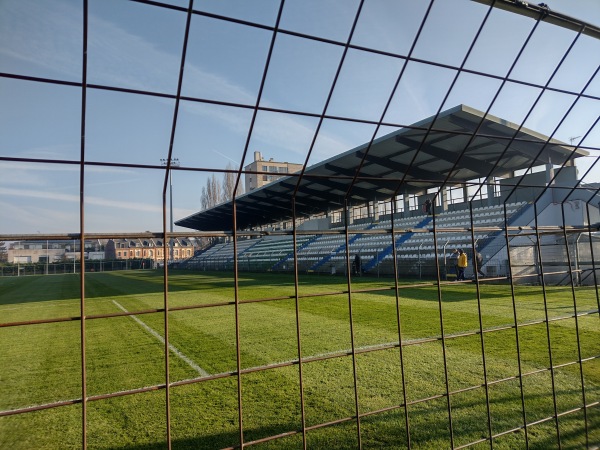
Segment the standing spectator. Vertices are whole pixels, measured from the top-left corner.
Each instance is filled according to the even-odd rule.
[[[482,271],[483,261],[483,256],[476,250],[474,250],[474,257],[475,269],[480,276],[481,277],[485,277],[485,273]]]
[[[426,199],[425,204],[424,202],[425,211],[427,215],[431,215],[432,213],[432,203],[430,199]]]
[[[451,254],[449,258],[450,260],[450,265],[453,271],[453,272],[456,276],[458,279],[458,250],[454,249]]]
[[[458,270],[457,277],[457,281],[461,280],[465,280],[465,270],[468,265],[468,261],[466,253],[461,249],[459,249],[458,252],[457,268]]]
[[[354,264],[354,272],[356,275],[360,275],[361,273],[361,259],[358,253],[355,255]]]

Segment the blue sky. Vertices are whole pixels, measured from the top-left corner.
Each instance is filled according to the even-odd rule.
[[[74,162],[80,159],[81,89],[0,77],[0,234],[79,232],[79,165],[6,161],[1,158],[47,159]],[[242,158],[253,110],[193,101],[181,101],[173,151],[183,167],[205,170],[173,172],[175,220],[200,210],[200,191],[212,169],[250,164],[255,150],[274,160],[304,163],[317,125],[316,117],[259,111],[244,162]],[[175,95],[186,19],[185,13],[122,0],[89,0],[88,83]],[[461,74],[447,101],[442,105],[443,98],[485,14],[488,7],[468,0],[436,0],[412,56],[445,65],[439,66],[410,61],[384,120],[389,123],[410,124],[461,103],[486,111],[501,82],[472,74]],[[82,2],[77,0],[4,0],[0,1],[0,72],[80,83],[82,70]],[[246,105],[255,105],[272,35],[272,31],[197,15],[192,18],[182,89],[183,96]],[[173,99],[88,88],[85,137],[86,161],[157,165],[167,156],[175,103]],[[85,231],[90,232],[161,231],[164,170],[120,167],[85,166]],[[342,54],[341,46],[280,33],[276,40],[260,105],[271,108],[321,114]],[[327,111],[327,115],[378,121],[404,60],[353,49],[348,52]],[[352,41],[354,45],[402,55],[408,54],[428,3],[423,1],[365,0]],[[493,10],[466,64],[467,69],[505,76],[535,21],[500,10]],[[280,28],[338,42],[346,42],[359,4],[356,0],[287,0],[283,10]],[[576,35],[571,31],[541,23],[510,75],[512,79],[543,86]],[[307,164],[314,164],[370,140],[375,130],[373,125],[325,119]],[[582,35],[549,86],[579,93],[600,63],[600,42]],[[238,1],[195,1],[195,9],[273,27],[280,3],[274,0]],[[489,112],[520,124],[540,91],[535,87],[507,82]],[[550,136],[575,98],[563,92],[546,92],[524,126]],[[578,143],[600,113],[597,99],[581,99],[554,137]],[[596,0],[559,0],[548,3],[552,9],[600,26],[600,3]],[[595,127],[582,145],[600,148],[600,127]],[[600,98],[600,75],[596,77],[584,93]],[[597,151],[579,164],[581,173],[600,155]],[[600,181],[597,169],[585,181]],[[165,2],[186,7],[187,1]],[[381,127],[379,136],[393,130]]]

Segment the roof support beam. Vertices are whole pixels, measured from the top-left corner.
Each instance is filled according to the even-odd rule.
[[[391,169],[388,173],[388,175],[394,173],[399,173],[403,174],[408,172],[408,178],[415,178],[441,182],[445,179],[441,174],[421,169],[416,166],[412,166],[394,161],[393,160],[375,156],[367,153],[365,160],[379,166]],[[359,151],[356,155],[361,159],[365,156],[363,152]]]
[[[431,144],[437,141],[446,140],[453,136],[451,135],[448,137],[422,144],[420,151],[454,165],[459,158],[460,153],[449,151],[433,145]],[[463,154],[460,158],[461,167],[468,169],[476,173],[484,172],[489,173],[493,168],[493,166],[484,161]],[[407,145],[411,141],[401,136],[396,136],[396,141],[405,145]],[[446,171],[442,172],[447,174]]]
[[[360,198],[360,200],[365,201],[374,200],[377,196],[378,189],[368,189],[358,186],[356,184],[351,187],[351,194]],[[334,189],[337,189],[346,193],[350,187],[350,180],[348,183],[344,183],[331,179],[319,180],[319,183]],[[373,180],[373,184],[376,184],[383,188],[383,184],[387,184],[390,191],[394,192],[399,185],[399,181],[391,182],[384,182],[384,180],[379,180],[377,181]],[[384,193],[380,193],[383,196],[389,195]],[[367,179],[365,182],[369,182]]]
[[[547,141],[531,142],[526,142],[519,140],[511,140],[517,130],[514,130],[513,134],[504,136],[500,135],[498,130],[494,129],[485,123],[482,127],[484,133],[489,140],[500,144],[506,147],[510,142],[510,148],[518,152],[529,159],[536,157],[540,151],[542,147]],[[565,153],[558,152],[552,148],[560,143],[549,143],[544,150],[544,155],[547,155],[558,164],[562,164],[570,155],[571,151],[565,148]],[[450,120],[457,125],[463,127],[467,121],[458,117],[451,117]],[[532,136],[520,130],[521,138],[531,140]],[[540,160],[540,165],[549,161],[545,161]],[[498,136],[496,139],[492,136]]]

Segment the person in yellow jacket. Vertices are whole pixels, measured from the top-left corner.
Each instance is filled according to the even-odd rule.
[[[466,253],[461,249],[459,249],[458,252],[459,253],[457,261],[457,267],[458,271],[457,276],[457,281],[460,280],[465,280],[465,270],[468,265],[468,261]]]

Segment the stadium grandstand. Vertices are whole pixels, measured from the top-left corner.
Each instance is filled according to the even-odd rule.
[[[459,247],[472,257],[474,249],[484,256],[483,269],[490,276],[508,277],[507,245],[501,230],[510,229],[510,246],[520,248],[518,278],[525,283],[537,282],[538,264],[526,236],[537,227],[562,226],[561,208],[569,210],[569,226],[584,233],[587,225],[600,223],[598,208],[600,198],[594,185],[575,189],[580,183],[574,161],[590,153],[464,105],[451,109],[348,151],[305,170],[299,183],[297,176],[288,176],[236,198],[236,219],[232,221],[233,203],[229,201],[179,220],[176,224],[201,231],[232,230],[234,225],[241,229],[267,233],[238,242],[235,255],[233,241],[216,243],[200,252],[180,267],[203,270],[231,270],[237,260],[240,270],[293,271],[296,264],[300,271],[342,274],[346,272],[348,255],[360,257],[362,274],[390,275],[396,272],[391,260],[396,254],[399,276],[436,276],[436,254],[442,268],[441,277],[455,277],[453,264],[448,261]],[[545,241],[547,264],[560,267],[559,261],[565,261],[563,237],[559,235],[553,242]],[[581,281],[593,284],[592,263],[589,251],[586,258],[577,255]],[[290,223],[299,220],[295,255]],[[566,282],[568,277],[560,276],[546,282]],[[431,211],[425,212],[427,198],[434,201]],[[587,203],[593,205],[588,219],[585,209]],[[460,202],[451,198],[457,190]],[[347,243],[344,231],[347,227],[350,238]]]

